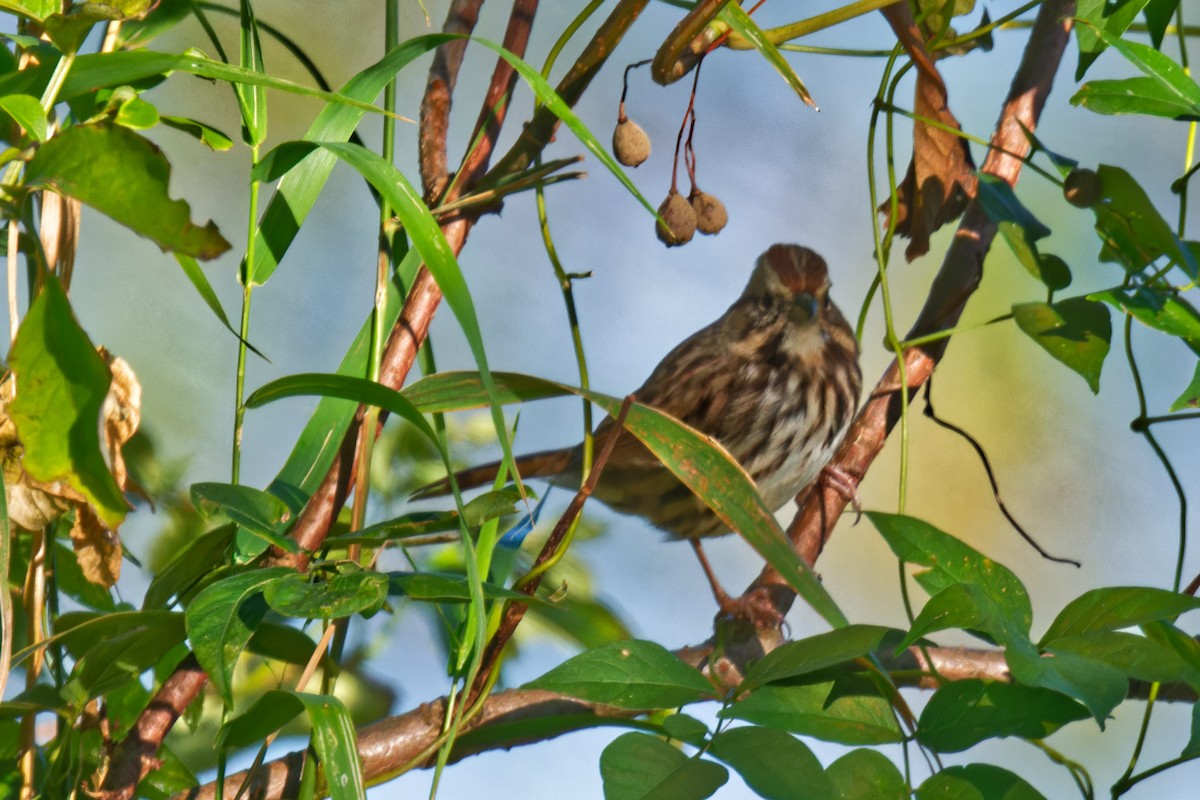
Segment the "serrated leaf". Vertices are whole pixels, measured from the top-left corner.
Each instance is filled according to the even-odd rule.
[[[752,790],[766,800],[793,800],[798,797],[807,800],[839,800],[838,795],[820,763],[809,748],[793,736],[777,729],[758,727],[737,727],[723,731],[712,738],[710,752],[735,770]]]
[[[388,575],[366,570],[354,570],[346,573],[323,571],[313,581],[313,576],[296,573],[282,577],[266,585],[264,589],[264,598],[273,610],[285,616],[306,619],[335,619],[378,610],[385,602],[388,592]]]
[[[31,187],[46,187],[79,200],[156,243],[165,251],[179,252],[205,260],[214,258],[229,249],[230,245],[211,221],[202,226],[192,224],[188,203],[169,198],[170,165],[157,147],[128,128],[105,122],[70,126],[40,146],[26,166],[26,183]]]
[[[77,321],[57,277],[49,275],[21,323],[10,356],[10,365],[20,388],[9,407],[24,449],[21,466],[30,476],[44,483],[63,481],[82,494],[106,527],[113,530],[122,522],[129,507],[105,459],[100,436],[100,412],[113,377],[107,365]]]
[[[1044,739],[1067,723],[1087,718],[1090,714],[1083,706],[1058,692],[1001,682],[968,679],[946,683],[935,692],[920,715],[917,738],[923,745],[940,752],[959,752],[987,739],[1014,736],[1030,739]]]
[[[718,716],[740,720],[828,741],[851,745],[875,745],[898,742],[904,738],[889,703],[867,679],[838,681],[796,686],[769,685],[759,688],[744,699],[722,710]]]
[[[1052,356],[1083,377],[1094,393],[1098,393],[1100,374],[1110,346],[1111,334],[1111,321],[1105,305],[1082,298],[1071,298],[1054,303],[1026,303],[1013,305],[1013,314],[1018,327]]]
[[[1136,626],[1160,620],[1171,620],[1183,613],[1200,607],[1200,599],[1176,592],[1149,587],[1106,587],[1089,591],[1067,604],[1048,628],[1041,641],[1042,646],[1047,646],[1058,638],[1098,631],[1107,631]]]
[[[713,695],[714,688],[696,669],[684,663],[660,645],[644,640],[627,640],[582,653],[569,659],[540,677],[528,683],[525,687],[548,690],[590,701],[626,708],[640,709],[677,707]]]
[[[606,747],[600,756],[600,770],[603,782],[605,800],[700,800],[712,796],[728,779],[728,773],[723,767],[710,761],[690,758],[657,737],[631,731],[620,736]]]
[[[857,749],[839,758],[826,768],[826,774],[838,793],[839,800],[909,800],[910,794],[903,776],[892,762],[884,755],[874,750]]]
[[[761,659],[753,663],[745,678],[745,686],[750,687],[792,678],[831,667],[885,647],[884,642],[887,638],[898,639],[902,634],[894,629],[878,626],[856,624],[781,645],[768,653]]]
[[[1014,573],[926,522],[907,516],[868,511],[867,516],[883,536],[894,553],[902,560],[928,569],[914,577],[932,596],[956,584],[974,584],[983,588],[989,598],[1004,611],[1004,615],[1015,623],[1015,630],[1027,636],[1032,620],[1032,608],[1026,589]]]
[[[186,610],[187,633],[196,657],[227,705],[232,705],[232,676],[237,660],[256,627],[266,614],[267,606],[261,596],[264,589],[270,582],[295,572],[287,567],[253,569],[236,574],[211,584],[197,594]]]

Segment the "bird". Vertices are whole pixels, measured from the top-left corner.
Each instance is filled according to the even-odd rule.
[[[799,244],[773,244],[758,257],[744,291],[723,315],[670,350],[634,395],[638,402],[667,413],[719,442],[752,478],[767,505],[775,512],[823,473],[854,418],[861,390],[859,346],[855,333],[829,295],[830,283],[827,264],[816,252]],[[596,452],[612,434],[618,436],[592,496],[618,512],[641,516],[672,538],[691,541],[722,611],[736,616],[743,611],[720,585],[700,545],[700,539],[731,533],[728,527],[633,435],[619,429],[610,415],[594,430]],[[540,478],[554,485],[579,486],[583,463],[583,445],[520,456],[515,462],[523,479]],[[492,483],[499,469],[500,461],[456,472],[457,483],[462,490]],[[446,479],[417,490],[417,498],[449,491]]]

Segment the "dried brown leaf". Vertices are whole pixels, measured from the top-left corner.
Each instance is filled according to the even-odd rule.
[[[107,529],[85,502],[76,507],[75,523],[70,533],[76,556],[83,575],[92,583],[108,588],[115,584],[120,575],[122,555],[122,546],[116,531]]]
[[[897,3],[882,9],[898,38],[909,53],[918,69],[914,110],[915,116],[940,123],[938,128],[920,119],[914,120],[913,137],[913,157],[904,179],[897,188],[896,231],[910,239],[905,255],[909,261],[929,251],[929,238],[937,229],[961,215],[976,186],[975,167],[965,140],[956,134],[962,128],[949,108],[946,86],[927,50],[907,4]],[[891,210],[890,204],[884,204],[880,210],[886,216]]]

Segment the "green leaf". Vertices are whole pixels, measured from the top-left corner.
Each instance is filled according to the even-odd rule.
[[[127,128],[109,123],[102,122],[68,127],[39,147],[26,167],[26,180],[29,187],[46,187],[75,198],[153,241],[163,249],[186,254],[205,260],[214,258],[231,247],[212,222],[200,227],[191,222],[189,204],[180,200],[171,200],[168,193],[171,166],[156,146]]]
[[[1169,410],[1173,412],[1200,406],[1200,362],[1198,362],[1195,369],[1192,379],[1186,388],[1172,404]]]
[[[898,639],[901,634],[893,629],[880,626],[855,624],[807,638],[786,643],[769,652],[761,659],[753,663],[745,678],[744,686],[751,687],[796,677],[835,666],[883,648],[885,639]]]
[[[385,602],[388,592],[388,576],[381,573],[359,569],[346,572],[322,571],[315,576],[293,573],[267,584],[264,589],[264,598],[273,610],[285,616],[307,619],[335,619],[378,610]]]
[[[1189,670],[1189,674],[1184,678],[1194,690],[1200,692],[1200,642],[1194,637],[1182,631],[1172,623],[1165,621],[1158,621],[1143,625],[1142,629],[1148,638],[1169,649],[1182,660]]]
[[[799,77],[777,47],[743,8],[738,3],[726,3],[717,18],[752,43],[759,52],[779,73],[805,104],[816,109],[816,103]]]
[[[358,757],[354,725],[349,713],[341,701],[332,696],[275,690],[263,695],[243,714],[229,721],[218,734],[217,745],[232,748],[245,747],[260,741],[303,711],[307,713],[312,730],[311,741],[323,768],[326,788],[332,800],[365,800],[364,778]]]
[[[88,700],[126,686],[148,669],[154,666],[173,648],[185,639],[184,621],[181,614],[149,616],[145,623],[99,641],[78,657],[67,684],[61,692],[78,709]]]
[[[1153,46],[1157,49],[1161,49],[1165,32],[1174,16],[1181,0],[1149,0],[1143,9],[1143,13]]]
[[[1097,631],[1108,631],[1135,626],[1159,620],[1171,620],[1183,613],[1200,607],[1200,599],[1180,593],[1149,587],[1107,587],[1089,591],[1067,604],[1047,630],[1040,643],[1045,647],[1059,638]]]
[[[624,426],[728,525],[750,543],[826,621],[837,628],[848,622],[814,574],[794,553],[775,518],[740,465],[708,437],[650,406],[632,403]],[[478,373],[438,373],[415,383],[403,391],[422,412],[474,409],[486,404],[489,395],[484,392]],[[573,393],[594,402],[615,418],[622,404],[614,398],[526,375],[495,373],[496,397],[500,403],[539,399]]]
[[[121,103],[113,119],[115,123],[124,127],[137,130],[143,130],[152,128],[159,124],[161,120],[159,113],[153,105],[139,97],[135,96]]]
[[[416,601],[439,602],[470,602],[472,597],[468,580],[465,576],[446,573],[418,572],[393,572],[386,574],[389,580],[388,593],[394,595],[402,595]],[[484,581],[481,585],[485,599],[497,599],[514,600],[526,603],[541,602],[535,598]]]
[[[1071,298],[1053,304],[1039,303],[1017,304],[1013,306],[1013,314],[1018,327],[1052,356],[1082,376],[1094,393],[1098,393],[1101,370],[1109,349],[1111,337],[1111,323],[1108,310],[1102,304],[1083,298]]]
[[[798,797],[807,800],[837,800],[838,795],[819,762],[808,747],[794,737],[777,729],[757,727],[738,727],[723,731],[712,738],[710,752],[735,770],[758,795],[769,800],[793,800]]]
[[[12,654],[12,664],[16,666],[33,653],[57,643],[67,648],[73,657],[77,658],[101,642],[118,637],[129,631],[161,627],[168,629],[180,615],[174,612],[154,610],[150,611],[125,611],[98,613],[92,612],[70,612],[60,615],[55,622],[56,633]]]
[[[186,610],[187,633],[196,657],[228,707],[233,702],[232,675],[239,656],[268,608],[261,595],[267,585],[287,574],[293,574],[293,570],[282,567],[253,569],[233,575],[211,584],[197,594]]]
[[[232,148],[233,142],[228,136],[219,130],[195,119],[169,115],[161,115],[160,120],[163,125],[187,134],[198,140],[210,149],[217,152],[223,152]]]
[[[182,597],[202,579],[219,566],[227,563],[230,546],[237,528],[233,525],[224,525],[188,542],[179,552],[151,581],[144,595],[143,609],[164,607],[172,596]]]
[[[980,172],[978,183],[978,196],[984,211],[991,220],[998,223],[1011,222],[1024,233],[1025,240],[1032,246],[1039,240],[1050,235],[1052,230],[1039,220],[1019,201],[1011,185],[1001,178]]]
[[[1132,89],[1144,95],[1153,110],[1139,112],[1167,116],[1178,116],[1193,118],[1200,113],[1200,86],[1187,74],[1186,70],[1163,53],[1142,43],[1120,38],[1107,31],[1098,31],[1102,41],[1117,50],[1146,76],[1143,81],[1136,82]],[[1128,113],[1119,111],[1112,112],[1099,109],[1087,104],[1080,96],[1089,85],[1085,85],[1070,101],[1074,104],[1081,104],[1100,113]],[[1167,111],[1168,106],[1180,109],[1176,114]],[[1145,0],[1138,0],[1143,6]]]
[[[1097,170],[1102,186],[1100,201],[1092,207],[1096,220],[1096,229],[1103,243],[1101,259],[1120,262],[1128,272],[1138,273],[1164,254],[1194,279],[1200,273],[1195,254],[1176,236],[1173,228],[1158,211],[1145,191],[1126,170],[1108,165],[1100,165]]]
[[[851,745],[875,745],[899,742],[904,738],[889,703],[867,678],[856,677],[805,685],[770,685],[759,688],[744,699],[720,711],[718,717],[736,719],[828,741]]]
[[[35,141],[42,142],[46,141],[48,128],[46,114],[37,98],[27,95],[15,94],[0,97],[0,110],[9,116],[13,121],[26,130]]]
[[[39,21],[44,19],[51,14],[61,9],[61,0],[0,0],[0,8]]]
[[[1057,638],[1045,648],[1052,654],[1068,653],[1112,666],[1132,678],[1149,682],[1161,682],[1184,681],[1200,684],[1200,671],[1186,663],[1175,650],[1165,643],[1132,633],[1103,630]]]
[[[316,642],[301,630],[285,625],[263,621],[257,628],[246,646],[247,650],[258,655],[281,662],[302,665],[307,664],[316,647]],[[326,666],[329,659],[326,654],[322,659],[322,667]]]
[[[1090,714],[1080,704],[1057,692],[1001,682],[968,679],[946,683],[935,692],[921,713],[916,739],[924,745],[938,752],[961,752],[987,739],[1014,736],[1030,739],[1044,739],[1067,723],[1087,718]]]
[[[723,767],[710,761],[689,757],[657,737],[631,731],[620,736],[606,747],[600,756],[600,770],[603,782],[605,800],[702,800],[713,795],[728,779],[728,773]]]
[[[1041,654],[1029,643],[1013,643],[1007,647],[1005,655],[1014,679],[1027,686],[1047,688],[1077,699],[1084,704],[1102,729],[1111,711],[1124,700],[1128,689],[1128,677],[1124,672],[1103,662],[1065,651]]]
[[[199,781],[185,763],[167,745],[161,745],[156,753],[155,759],[158,764],[138,785],[139,796],[143,796],[151,800],[165,800],[199,786]]]
[[[22,321],[9,360],[20,389],[9,407],[24,449],[21,465],[30,476],[45,483],[64,481],[83,495],[106,528],[114,529],[122,523],[128,507],[120,488],[108,469],[100,436],[100,413],[111,382],[111,371],[75,318],[58,278],[49,275]]]
[[[897,652],[905,649],[924,636],[935,631],[957,628],[984,635],[990,641],[1004,644],[1014,641],[1022,641],[1028,638],[1028,619],[1021,617],[1011,608],[1002,606],[988,590],[977,584],[962,583],[949,586],[932,596],[915,619],[910,631],[896,647]]]
[[[191,485],[189,495],[200,512],[210,517],[215,513],[219,513],[240,526],[249,533],[288,552],[299,552],[296,543],[283,534],[292,520],[291,511],[280,499],[269,493],[241,485],[206,482]]]
[[[1080,56],[1075,77],[1076,81],[1080,80],[1088,68],[1106,47],[1121,41],[1120,37],[1127,30],[1143,7],[1147,5],[1147,0],[1127,0],[1123,2],[1110,4],[1104,0],[1079,0],[1075,14],[1083,23],[1074,25]]]
[[[828,766],[826,774],[838,793],[839,800],[909,800],[910,794],[903,776],[892,762],[884,755],[874,750],[858,749],[844,755]]]
[[[59,541],[54,541],[52,567],[56,588],[80,604],[101,611],[115,611],[116,604],[109,589],[93,583],[84,576],[73,549]],[[0,507],[0,512],[7,519],[6,512]]]
[[[982,588],[986,594],[1016,625],[1016,630],[1027,636],[1032,620],[1032,607],[1024,586],[1011,571],[974,550],[955,538],[920,520],[911,517],[868,511],[867,516],[883,536],[894,553],[902,560],[928,569],[915,575],[917,582],[931,594],[936,594],[956,584],[974,584]]]
[[[702,722],[686,714],[679,713],[669,715],[662,720],[662,727],[670,738],[699,747],[704,746],[709,736],[708,727]]]
[[[260,85],[234,84],[242,122],[243,138],[246,144],[252,147],[257,147],[265,140],[267,132],[267,108],[265,87]],[[250,0],[240,0],[239,6],[240,36],[240,66],[249,71],[259,74],[265,74],[258,29]]]
[[[951,766],[930,777],[916,790],[916,800],[1045,800],[1044,796],[1022,778],[1002,768],[985,764],[970,764],[963,766]]]
[[[590,701],[631,709],[672,708],[712,696],[714,688],[697,670],[681,661],[660,645],[649,641],[627,640],[585,652],[573,657],[525,686],[532,688],[543,689]]]
[[[1200,703],[1193,703],[1192,708],[1191,730],[1188,742],[1184,747],[1181,753],[1181,758],[1195,758],[1200,757]]]
[[[189,280],[201,298],[227,330],[234,334],[239,340],[243,341],[240,335],[230,322],[215,292],[196,260],[190,256],[176,252],[175,257]],[[265,359],[264,355],[246,340],[245,345],[257,355]]]
[[[1120,80],[1106,79],[1086,82],[1071,98],[1071,103],[1102,115],[1117,115],[1136,114],[1188,121],[1197,119],[1200,114],[1200,108],[1181,99],[1174,89],[1153,78],[1147,77],[1134,77]]]
[[[1109,289],[1088,295],[1088,299],[1103,302],[1123,310],[1147,326],[1183,340],[1195,353],[1200,354],[1200,315],[1192,305],[1174,292],[1163,291],[1150,286]]]

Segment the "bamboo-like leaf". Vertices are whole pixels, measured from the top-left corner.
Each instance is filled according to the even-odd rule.
[[[814,100],[801,79],[774,43],[738,3],[728,3],[717,17],[754,45],[760,53],[780,74],[793,89],[804,103],[815,110],[819,110]]]

